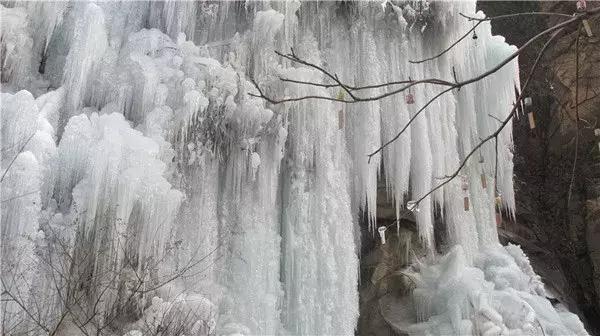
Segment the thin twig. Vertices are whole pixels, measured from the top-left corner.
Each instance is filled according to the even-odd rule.
[[[431,57],[420,60],[409,60],[410,63],[414,64],[418,64],[433,60],[442,56],[453,48],[460,42],[463,40],[473,32],[483,21],[479,21],[470,29],[463,35],[448,47],[436,55]]]
[[[370,163],[372,157],[381,151],[386,147],[398,139],[408,128],[412,123],[420,114],[422,112],[432,103],[438,98],[444,94],[452,90],[454,88],[452,87],[442,91],[432,98],[413,115],[405,125],[393,138],[389,140],[372,153],[368,154],[368,162]]]
[[[520,13],[503,15],[483,18],[479,18],[468,16],[464,14],[460,13],[458,14],[471,21],[477,21],[477,23],[463,35],[448,47],[436,55],[428,58],[416,61],[409,61],[410,63],[417,64],[436,59],[442,56],[456,46],[460,42],[468,36],[483,22],[488,21],[510,18],[520,16],[532,16],[536,15],[553,16],[559,16],[563,17],[572,18],[572,16],[570,15],[560,13],[540,12],[528,12],[526,13]]]
[[[576,169],[577,165],[579,144],[579,132],[580,128],[579,117],[579,113],[578,109],[579,105],[578,101],[579,97],[579,43],[581,32],[581,23],[578,28],[575,49],[576,47],[575,64],[575,110],[576,120],[575,149],[574,158],[573,162],[570,182],[568,191],[567,202],[567,209],[569,209],[571,200],[573,185],[574,185]]]
[[[471,21],[480,21],[478,22],[497,20],[517,17],[526,16],[557,16],[569,18],[572,18],[572,15],[565,14],[561,13],[551,12],[526,12],[524,13],[518,13],[508,14],[490,17],[481,18],[473,17],[459,12],[459,15]]]
[[[450,175],[451,177],[435,187],[418,199],[415,203],[417,205],[423,200],[434,192],[450,182],[459,174],[461,170],[466,164],[471,156],[476,152],[488,141],[498,136],[499,134],[514,116],[520,101],[521,101],[534,73],[538,66],[539,62],[551,43],[565,28],[561,28],[554,33],[543,46],[536,59],[532,67],[528,77],[522,88],[521,92],[507,117],[496,131],[484,139],[467,154],[457,169]]]
[[[291,54],[285,55],[277,51],[275,51],[276,54],[287,59],[291,61],[311,67],[320,71],[328,77],[337,83],[349,95],[352,99],[357,100],[355,96],[348,87],[341,82],[336,74],[331,74],[330,72],[319,66],[310,62],[305,61],[296,56],[293,49],[291,49]]]
[[[398,94],[418,84],[435,84],[444,85],[458,89],[463,86],[471,84],[480,80],[499,70],[519,55],[524,49],[528,47],[534,42],[545,35],[553,32],[575,22],[597,15],[600,11],[600,6],[590,11],[573,16],[569,19],[547,29],[532,38],[511,55],[504,60],[495,67],[477,76],[459,83],[453,83],[440,79],[429,79],[410,81],[405,85],[400,88],[383,93],[375,96],[365,97],[359,97],[351,91],[357,91],[357,87],[352,89],[347,85],[341,82],[338,77],[325,69],[313,63],[301,59],[294,54],[293,49],[291,54],[286,54],[276,51],[278,55],[293,62],[308,66],[317,70],[324,74],[335,82],[347,92],[352,99],[339,99],[327,96],[313,95],[289,98],[277,99],[266,96],[254,80],[252,82],[259,92],[259,94],[248,93],[250,96],[262,98],[273,104],[279,104],[287,102],[293,102],[310,99],[317,99],[333,101],[345,103],[355,103],[379,100],[384,98]],[[321,87],[326,84],[314,83]],[[309,81],[301,84],[311,84]],[[380,86],[386,86],[389,84],[385,83]],[[381,151],[380,147],[376,152]],[[379,85],[374,85],[370,87],[375,87]]]
[[[501,120],[495,116],[491,114],[488,114],[488,116],[489,116],[497,121],[501,123],[503,121]]]
[[[578,101],[577,106],[583,105],[583,104],[587,102],[595,99],[595,98],[600,96],[600,92],[595,92],[595,90],[592,89],[592,91],[594,91],[594,94],[591,96],[587,97],[584,99],[580,101]],[[573,105],[568,106],[573,109],[577,107],[574,105]],[[589,88],[588,86],[587,88]]]
[[[21,146],[19,150],[14,156],[0,179],[0,181],[1,183],[4,179],[6,175],[15,161],[17,157],[18,157],[36,133],[35,130],[28,138],[25,143]]]
[[[581,21],[584,16],[580,15],[549,28],[541,32],[529,40],[516,51],[495,67],[477,76],[454,85],[448,89],[442,92],[442,94],[448,91],[452,89],[461,87],[478,81],[496,72],[516,57],[526,48],[530,46],[533,42],[547,34],[552,32],[561,31],[567,26],[572,23]],[[406,125],[392,140],[387,142],[376,150],[368,155],[369,158],[378,153],[394,141],[399,138],[402,133],[407,129]],[[596,15],[596,14],[600,13],[600,6],[592,12],[588,12],[588,16],[592,14]],[[407,125],[411,124],[414,119],[414,117],[410,119]],[[515,111],[519,102],[516,102],[513,111]],[[441,94],[439,94],[433,99],[437,99]],[[427,106],[432,102],[431,100],[425,105]],[[418,114],[423,110],[419,110],[417,114]]]
[[[0,281],[4,290],[1,294],[5,294],[23,310],[29,317],[33,322],[47,333],[49,333],[50,329],[43,325],[40,320],[36,319],[34,315],[26,308],[24,304],[20,301],[11,293],[6,289],[7,287],[2,278],[0,276]]]
[[[538,65],[540,60],[545,53],[551,42],[565,29],[562,28],[555,32],[546,42],[539,53],[523,86],[515,104],[509,114],[496,131],[485,138],[467,154],[454,173],[451,174],[449,179],[441,183],[419,198],[415,203],[417,205],[428,196],[445,185],[449,183],[458,175],[469,159],[480,147],[493,138],[497,138],[500,133],[508,123],[514,116],[520,101],[522,100],[525,92]]]
[[[355,91],[380,88],[389,86],[405,84],[409,84],[415,82],[412,80],[403,80],[399,81],[394,81],[378,84],[355,86],[345,84],[346,88],[350,90]],[[314,82],[298,80],[287,78],[280,77],[279,79],[284,82],[288,82],[292,83],[308,85],[327,88],[333,88],[341,86],[337,83],[333,84],[329,84]],[[420,81],[422,82],[420,83],[427,84],[442,85],[449,86],[454,83],[443,80],[435,78],[431,78]]]
[[[0,203],[4,203],[9,201],[23,197],[39,192],[39,190],[34,190],[36,191],[33,191],[19,195],[5,199],[0,201]]]

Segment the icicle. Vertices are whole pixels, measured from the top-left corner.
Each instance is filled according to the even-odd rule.
[[[67,106],[70,116],[75,114],[77,110],[81,107],[91,87],[103,55],[108,47],[107,33],[105,27],[105,22],[103,10],[95,4],[91,3],[85,7],[83,15],[78,18],[75,28],[77,32],[75,35],[65,63],[63,77],[63,82],[65,86],[67,97]]]
[[[384,245],[385,245],[386,241],[385,234],[386,229],[387,231],[387,227],[385,226],[381,226],[378,228],[378,232],[381,240],[381,244]]]
[[[31,70],[31,57],[33,54],[33,42],[28,38],[28,24],[27,13],[24,8],[19,7],[9,8],[0,5],[0,58],[2,63],[0,65],[0,75],[3,87],[8,82],[20,87],[24,87],[30,76]]]
[[[259,167],[261,163],[260,155],[256,152],[252,152],[251,156],[251,160],[252,178],[253,182],[256,178],[256,174]]]
[[[598,128],[594,130],[594,133],[596,137],[600,138],[600,128]],[[600,152],[600,140],[598,143],[599,150]]]

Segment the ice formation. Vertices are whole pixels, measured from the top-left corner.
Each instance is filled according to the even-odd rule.
[[[282,60],[273,50],[288,52],[292,46],[298,56],[327,68],[351,85],[366,85],[395,80],[429,78],[470,78],[494,66],[515,49],[491,34],[488,22],[479,25],[477,40],[467,39],[443,57],[416,66],[407,61],[432,55],[458,38],[471,25],[457,13],[474,13],[475,1],[428,3],[409,1],[369,2],[154,2],[10,2],[1,6],[2,124],[2,274],[4,333],[31,332],[36,335],[84,330],[134,336],[178,325],[185,334],[252,334],[353,335],[358,316],[358,221],[363,211],[374,232],[378,180],[383,179],[399,211],[445,179],[480,139],[490,134],[509,111],[519,84],[516,60],[485,80],[444,95],[419,116],[399,139],[369,162],[366,155],[394,136],[441,87],[417,85],[408,92],[375,101],[344,105],[322,99],[272,105],[247,93],[256,91],[252,79],[272,97],[337,96],[344,93],[336,89],[281,82],[279,77],[321,83],[327,79],[314,69]],[[470,186],[463,192],[460,178],[451,182],[414,207],[419,235],[429,252],[415,270],[416,287],[411,295],[417,315],[408,331],[415,334],[586,334],[576,315],[552,307],[526,257],[517,246],[501,247],[496,236],[494,183],[502,196],[502,210],[514,215],[511,130],[508,126],[498,137],[498,181],[494,181],[495,144],[488,142],[460,173]],[[434,252],[433,212],[441,212],[451,248],[441,257]],[[384,94],[390,87],[359,91],[361,96]],[[472,204],[467,212],[463,207],[465,192]]]

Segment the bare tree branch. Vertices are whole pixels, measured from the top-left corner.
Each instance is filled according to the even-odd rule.
[[[415,60],[408,61],[414,64],[418,64],[435,59],[440,57],[449,51],[461,41],[471,34],[482,22],[496,20],[511,18],[522,16],[533,16],[537,15],[548,16],[557,16],[569,18],[572,18],[572,16],[567,14],[546,12],[529,12],[525,13],[519,13],[496,16],[492,17],[478,18],[459,13],[462,17],[466,18],[470,21],[477,21],[477,23],[463,35],[448,47],[436,55],[425,59],[414,61]]]
[[[418,64],[433,60],[442,56],[453,48],[460,42],[463,40],[473,32],[483,21],[484,20],[482,20],[478,22],[470,29],[463,35],[448,47],[436,55],[431,57],[420,60],[409,60],[410,63],[414,64]]]
[[[558,24],[543,31],[533,37],[524,44],[516,51],[500,63],[495,67],[475,77],[455,84],[448,89],[435,96],[433,100],[437,99],[444,93],[453,89],[462,87],[478,81],[496,72],[520,54],[525,49],[530,46],[533,42],[547,34],[558,30],[562,31],[562,28],[567,26],[572,23],[581,21],[584,16],[578,16],[570,18],[571,19]],[[407,129],[407,126],[411,124],[415,118],[414,116],[401,131],[391,140],[385,143],[376,150],[368,155],[369,158],[378,153],[394,141],[398,139],[403,132]],[[425,109],[421,108],[415,115],[415,116],[421,113]],[[593,12],[596,14],[600,13],[600,7]],[[431,100],[426,103],[425,108],[433,101]]]
[[[12,200],[18,199],[39,192],[39,190],[36,190],[22,194],[16,196],[10,197],[6,199],[1,200],[0,203],[3,203],[8,202]]]
[[[24,304],[8,290],[4,281],[2,277],[0,277],[0,281],[4,290],[1,294],[6,295],[22,309],[33,322],[43,330],[48,333],[50,332],[49,328],[42,324],[42,322],[34,316]]]
[[[292,102],[310,99],[317,99],[341,102],[344,103],[354,103],[378,100],[400,93],[418,84],[432,84],[443,85],[458,89],[464,86],[477,81],[486,76],[496,72],[513,59],[519,55],[521,51],[528,47],[538,39],[561,28],[571,24],[596,15],[600,12],[600,7],[571,16],[564,14],[556,14],[570,18],[543,31],[528,41],[515,52],[495,67],[479,76],[460,82],[450,82],[446,80],[434,78],[430,79],[399,81],[385,83],[365,86],[356,86],[352,87],[340,81],[336,74],[329,73],[329,71],[318,65],[299,58],[292,49],[291,54],[284,54],[275,50],[276,54],[292,62],[307,66],[321,72],[337,84],[328,84],[307,82],[284,78],[284,81],[324,87],[340,87],[349,95],[351,99],[340,99],[327,96],[311,95],[299,97],[285,98],[280,99],[269,97],[262,91],[257,83],[252,78],[252,82],[260,94],[248,93],[250,96],[262,98],[273,104],[279,104],[287,102]],[[362,89],[383,87],[397,84],[407,84],[399,88],[376,96],[364,97],[360,97],[351,91],[357,91]],[[508,16],[493,17],[492,19],[516,16],[512,14]],[[530,13],[520,13],[520,15],[524,16]],[[533,15],[537,15],[535,11]]]
[[[579,43],[581,35],[581,24],[579,24],[577,33],[575,49],[576,49],[575,56],[575,107],[576,123],[575,146],[575,150],[573,162],[570,182],[568,191],[567,202],[567,210],[570,206],[570,204],[572,195],[572,191],[574,183],[577,164],[578,159],[579,145],[579,133],[580,129],[579,104],[578,102],[579,98],[579,52]]]
[[[471,21],[480,21],[478,22],[497,20],[517,17],[530,16],[556,16],[568,18],[572,18],[572,15],[554,12],[525,12],[519,13],[508,14],[490,17],[479,18],[471,16],[466,15],[460,12],[459,15]]]
[[[22,153],[24,149],[36,133],[37,132],[33,132],[27,139],[24,144],[20,147],[19,151],[15,154],[11,161],[8,165],[6,169],[0,178],[0,182],[2,182],[18,156]]]
[[[404,80],[400,81],[394,81],[378,84],[355,86],[345,84],[346,88],[350,90],[355,91],[380,88],[389,86],[405,84],[409,84],[415,82],[412,80]],[[298,84],[302,84],[320,87],[328,88],[332,88],[339,87],[339,84],[329,84],[314,82],[298,80],[288,78],[284,78],[280,77],[279,79],[284,82],[289,82]],[[422,80],[421,83],[439,85],[443,85],[450,86],[454,83],[434,78],[429,78],[431,79]],[[348,102],[353,102],[351,101],[345,101]]]
[[[514,116],[518,108],[520,101],[524,98],[524,94],[536,69],[537,69],[539,62],[552,42],[565,28],[561,28],[554,33],[543,46],[536,59],[532,67],[529,75],[511,111],[507,117],[496,131],[485,138],[467,154],[457,169],[452,173],[450,178],[438,185],[418,199],[415,203],[417,205],[423,200],[437,190],[447,184],[457,176],[473,154],[488,141],[492,139],[496,139],[499,134]]]
[[[375,155],[380,152],[389,145],[398,139],[408,128],[412,123],[420,114],[422,112],[431,104],[441,96],[455,88],[451,87],[442,91],[432,98],[424,105],[414,114],[400,131],[391,139],[386,142],[376,150],[368,155],[368,162],[370,163],[371,158]]]
[[[448,183],[457,176],[472,155],[491,139],[495,139],[495,188],[497,192],[498,158],[498,136],[505,127],[514,116],[540,60],[552,42],[565,28],[574,23],[579,23],[583,20],[600,14],[600,7],[574,14],[573,16],[561,13],[537,12],[520,13],[483,18],[470,17],[461,13],[460,15],[471,21],[479,21],[476,25],[454,43],[437,55],[420,61],[411,61],[411,63],[420,63],[440,57],[454,47],[478,26],[480,22],[514,17],[533,16],[560,16],[568,19],[557,24],[537,34],[493,68],[484,72],[477,76],[463,81],[459,81],[453,68],[454,83],[440,79],[412,80],[386,83],[361,87],[351,86],[343,84],[336,75],[317,65],[299,58],[293,53],[285,55],[276,51],[277,54],[292,62],[307,66],[317,70],[335,82],[335,84],[314,83],[285,78],[279,78],[285,82],[318,86],[327,88],[340,87],[349,94],[351,99],[340,99],[324,96],[313,95],[300,97],[277,99],[266,96],[256,82],[252,81],[259,93],[249,95],[262,98],[273,104],[298,101],[308,99],[318,99],[334,101],[345,103],[353,103],[379,100],[400,93],[418,84],[433,84],[449,86],[433,97],[411,117],[407,124],[391,139],[368,155],[369,160],[399,138],[419,115],[434,101],[449,91],[474,83],[498,71],[519,55],[522,51],[531,46],[534,42],[548,34],[552,34],[540,51],[520,93],[508,116],[503,121],[493,116],[501,125],[491,134],[482,140],[467,154],[454,173],[450,174],[446,180],[421,197],[414,203],[418,204],[428,196]],[[405,84],[401,87],[381,94],[368,97],[360,97],[353,93],[362,89],[371,88],[387,87],[396,84]]]

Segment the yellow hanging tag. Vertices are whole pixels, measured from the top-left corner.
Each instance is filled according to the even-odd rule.
[[[534,129],[536,127],[535,125],[535,121],[533,112],[529,112],[528,115],[528,117],[530,129]]]
[[[583,25],[586,32],[586,33],[590,38],[593,37],[593,34],[590,26],[588,20],[584,19],[585,20],[582,20]]]

